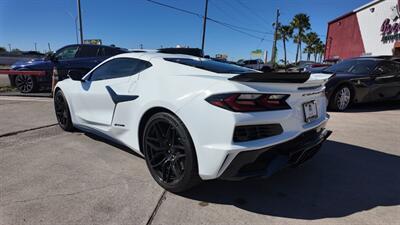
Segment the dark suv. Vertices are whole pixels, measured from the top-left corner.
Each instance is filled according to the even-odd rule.
[[[31,59],[14,63],[11,68],[13,70],[45,71],[46,71],[46,76],[27,76],[25,75],[9,76],[11,85],[17,87],[21,92],[28,93],[40,90],[50,90],[51,86],[51,80],[53,68],[56,66],[59,80],[65,79],[68,70],[80,70],[84,74],[106,59],[117,54],[126,53],[127,50],[111,46],[97,45],[90,45],[84,44],[82,45],[69,45],[60,49],[53,54],[50,54],[43,58]]]

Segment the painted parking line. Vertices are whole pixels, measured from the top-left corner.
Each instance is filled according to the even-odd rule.
[[[53,100],[52,98],[34,97],[20,97],[4,96],[0,96],[0,100],[7,101],[19,101],[36,102],[52,102]]]

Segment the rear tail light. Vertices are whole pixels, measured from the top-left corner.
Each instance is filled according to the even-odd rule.
[[[277,110],[290,109],[290,106],[286,103],[286,99],[290,96],[283,94],[262,94],[240,93],[233,93],[231,94],[220,94],[211,96],[206,99],[206,101],[213,105],[232,111],[237,112],[245,112],[266,111]]]

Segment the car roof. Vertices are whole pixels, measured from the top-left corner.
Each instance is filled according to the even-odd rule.
[[[158,58],[178,58],[195,59],[195,60],[200,58],[200,57],[182,54],[174,54],[155,52],[128,52],[130,53],[126,53],[120,54],[114,57],[115,58],[125,57],[142,59],[143,60],[150,61],[151,59]]]
[[[356,58],[351,58],[346,60],[363,60],[378,61],[383,61],[388,59],[376,57],[354,57]]]
[[[85,46],[100,47],[104,47],[116,49],[123,50],[128,52],[128,50],[127,49],[114,46],[102,45],[86,44],[69,44],[71,45],[66,45],[61,48],[63,48],[71,46]]]

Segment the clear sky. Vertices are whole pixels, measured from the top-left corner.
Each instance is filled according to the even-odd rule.
[[[234,31],[226,27],[211,21],[208,22],[205,49],[206,54],[213,55],[220,53],[228,54],[230,60],[237,60],[241,58],[251,58],[250,51],[260,48],[271,53],[273,25],[275,18],[275,12],[278,7],[281,11],[280,21],[287,25],[296,13],[305,13],[309,15],[311,20],[312,30],[321,35],[321,39],[325,41],[326,35],[327,22],[371,1],[368,0],[209,0],[209,17],[216,20],[253,30],[270,33],[265,35],[257,32],[242,30],[256,37]],[[84,39],[102,39],[104,44],[114,44],[121,47],[130,48],[139,48],[140,44],[145,48],[173,47],[178,44],[193,47],[201,47],[202,20],[200,17],[187,14],[157,5],[144,0],[81,0],[83,20]],[[38,50],[42,51],[46,49],[49,41],[53,50],[57,49],[67,44],[76,43],[75,23],[76,11],[76,0],[0,0],[0,46],[7,47],[10,43],[12,48],[18,48],[22,50],[33,50],[36,42]],[[204,12],[205,0],[155,0],[200,14]],[[288,45],[289,60],[295,60],[295,47],[292,43]],[[281,42],[278,43],[279,58],[283,56]],[[265,41],[259,40],[265,36]]]

